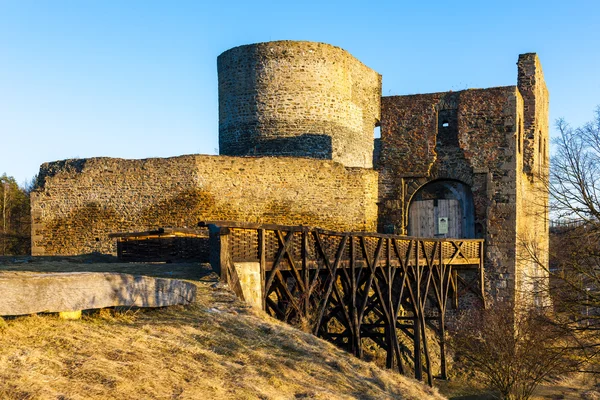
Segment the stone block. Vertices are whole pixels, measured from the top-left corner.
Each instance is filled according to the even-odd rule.
[[[82,310],[121,306],[130,307],[161,307],[179,304],[189,304],[194,301],[196,294],[196,287],[193,283],[178,280],[114,273],[93,273],[89,272],[67,273],[0,272],[0,316],[11,315],[23,315],[44,312],[57,312],[68,318],[76,316]]]

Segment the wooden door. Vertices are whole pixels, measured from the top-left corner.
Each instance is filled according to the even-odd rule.
[[[438,200],[438,205],[437,209],[438,215],[437,222],[442,218],[448,218],[448,226],[447,233],[443,234],[440,229],[435,231],[443,237],[454,238],[463,238],[462,229],[462,214],[460,204],[458,200],[444,200]]]
[[[421,201],[415,201],[411,203],[409,211],[409,224],[408,235],[416,237],[435,237],[435,223],[434,219],[435,209],[433,200],[425,200]]]
[[[409,236],[422,237],[461,238],[463,238],[462,225],[462,212],[459,200],[449,199],[439,199],[437,200],[425,200],[412,202],[409,211],[409,227],[408,232]]]

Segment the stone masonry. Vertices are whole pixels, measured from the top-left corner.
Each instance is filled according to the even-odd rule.
[[[488,291],[493,298],[518,301],[517,296],[532,298],[534,279],[543,272],[531,258],[527,248],[535,248],[544,258],[548,247],[547,204],[548,194],[544,191],[543,178],[548,168],[548,96],[538,57],[534,54],[520,55],[518,66],[518,86],[513,86],[419,95],[382,97],[381,150],[378,166],[380,172],[379,205],[379,229],[384,232],[406,234],[409,221],[409,207],[414,195],[429,183],[442,180],[457,181],[466,184],[472,192],[474,220],[476,236],[486,239],[486,271]]]
[[[548,238],[547,195],[543,183],[548,173],[548,94],[538,56],[532,53],[519,56],[517,85],[465,91],[381,97],[381,76],[340,48],[321,43],[281,41],[235,47],[218,56],[220,156],[191,155],[164,159],[128,160],[105,158],[59,161],[42,165],[37,188],[32,195],[32,247],[34,255],[75,254],[94,252],[115,253],[115,245],[107,236],[112,232],[149,230],[160,226],[193,227],[201,220],[226,220],[318,226],[327,229],[409,234],[412,206],[419,199],[435,199],[436,193],[426,190],[442,187],[462,202],[463,223],[472,225],[463,230],[463,236],[485,238],[487,291],[492,298],[516,301],[544,301],[535,296],[535,277],[543,275],[542,269],[529,256],[533,248],[544,265],[547,261]],[[381,137],[374,152],[373,128],[381,124]]]
[[[95,252],[116,254],[116,242],[107,235],[114,232],[143,231],[169,226],[194,228],[201,220],[224,220],[318,226],[331,229],[370,231],[376,229],[377,213],[377,173],[369,169],[346,168],[332,161],[275,157],[249,158],[197,155],[190,155],[163,159],[127,160],[111,158],[79,159],[43,164],[39,176],[39,189],[32,193],[32,251],[34,255],[71,255]]]
[[[340,162],[346,166],[372,168],[374,129],[380,120],[381,76],[363,64],[347,52],[337,47],[322,43],[279,41],[242,46],[231,49],[220,55],[218,59],[219,91],[219,137],[221,154],[234,156],[253,155],[268,155],[322,158]]]

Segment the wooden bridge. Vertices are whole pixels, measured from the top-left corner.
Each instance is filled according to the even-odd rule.
[[[439,346],[441,379],[446,379],[445,332],[445,318],[448,308],[459,308],[459,296],[469,295],[485,308],[483,265],[483,239],[428,239],[371,233],[333,232],[309,227],[256,224],[219,221],[207,221],[199,224],[210,228],[211,265],[241,298],[249,297],[244,268],[254,266],[258,280],[258,304],[269,314],[283,321],[300,326],[362,358],[365,346],[371,341],[386,352],[386,366],[406,373],[405,358],[412,360],[415,377],[421,381],[425,372],[430,385],[433,379],[431,353],[431,345]],[[429,342],[426,327],[432,328],[437,337],[436,343]]]

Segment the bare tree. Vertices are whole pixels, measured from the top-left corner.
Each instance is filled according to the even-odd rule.
[[[3,241],[3,249],[2,254],[5,255],[6,253],[6,244],[7,222],[7,212],[10,188],[9,182],[5,181],[3,184],[3,198],[2,205],[3,227],[3,234],[4,232]]]
[[[550,173],[550,191],[554,215],[560,219],[579,220],[592,225],[598,225],[600,221],[600,106],[595,111],[595,119],[581,127],[573,129],[564,119],[559,119],[556,125],[560,135],[554,141],[555,154],[552,158]]]
[[[12,177],[4,174],[0,176],[0,211],[2,214],[2,225],[0,228],[0,238],[2,255],[30,254],[31,223],[29,195],[26,189],[21,188]]]
[[[467,313],[456,325],[450,336],[450,343],[455,352],[455,366],[462,369],[475,371],[491,389],[498,393],[500,398],[510,400],[522,400],[530,398],[537,386],[550,377],[575,369],[580,360],[570,349],[578,344],[569,330],[551,320],[542,310],[533,308],[523,312],[515,313],[511,303],[497,303],[485,310]]]
[[[577,128],[572,127],[562,119],[557,121],[558,136],[554,140],[554,154],[551,161],[549,182],[551,215],[557,221],[551,228],[550,257],[550,289],[557,319],[579,335],[581,346],[581,357],[594,358],[600,349],[600,106],[595,111],[593,121]],[[592,362],[592,370],[596,369]]]

